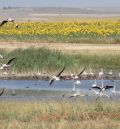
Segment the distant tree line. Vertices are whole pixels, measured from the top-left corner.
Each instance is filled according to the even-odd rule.
[[[5,10],[10,9],[15,9],[20,7],[16,7],[6,6],[8,7],[5,6],[1,9]]]

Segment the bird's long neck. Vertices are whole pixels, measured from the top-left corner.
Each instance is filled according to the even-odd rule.
[[[95,78],[95,83],[97,86],[97,82]]]
[[[116,89],[115,82],[114,80],[114,86],[113,91],[115,92]]]
[[[102,78],[102,89],[104,87],[103,76]]]

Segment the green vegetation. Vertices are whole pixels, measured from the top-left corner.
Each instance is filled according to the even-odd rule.
[[[45,42],[52,43],[50,42],[59,43],[83,43],[102,44],[106,43],[107,44],[114,44],[118,43],[116,44],[120,43],[120,36],[114,36],[114,35],[110,37],[104,37],[100,36],[102,37],[98,36],[99,37],[95,36],[96,37],[92,36],[86,35],[85,36],[81,34],[82,35],[78,34],[80,35],[74,35],[74,34],[71,36],[59,36],[61,35],[56,36],[55,34],[55,36],[51,35],[53,36],[49,35],[21,35],[23,36],[19,35],[0,35],[0,41],[8,42],[12,41],[11,42],[17,41],[15,42],[43,42],[47,43]]]
[[[47,129],[57,129],[55,128],[64,129],[73,129],[71,128],[80,129],[119,129],[120,127],[120,121],[119,123],[120,117],[120,103],[111,101],[111,102],[98,101],[96,102],[82,102],[75,100],[77,101],[69,101],[69,102],[64,100],[62,101],[55,101],[49,100],[44,102],[32,101],[18,102],[17,100],[16,102],[10,101],[1,101],[0,104],[0,117],[1,129]]]
[[[59,70],[65,66],[66,66],[66,68],[65,72],[68,73],[73,72],[77,72],[84,68],[86,65],[88,69],[87,69],[88,71],[90,67],[95,70],[94,71],[98,69],[103,68],[107,70],[112,69],[116,70],[120,69],[120,54],[118,53],[117,55],[111,54],[106,54],[106,55],[99,53],[101,54],[87,54],[83,52],[84,53],[76,54],[64,54],[58,51],[46,49],[47,48],[29,48],[25,49],[17,49],[10,51],[1,50],[0,53],[4,55],[5,58],[6,56],[8,60],[9,59],[13,57],[17,57],[16,58],[12,64],[14,71],[19,72],[38,72],[36,71],[45,72],[54,72]]]

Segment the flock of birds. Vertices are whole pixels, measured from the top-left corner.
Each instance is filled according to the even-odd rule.
[[[101,69],[101,70],[98,74],[98,79],[101,80],[102,84],[101,85],[97,84],[97,80],[95,78],[95,81],[89,90],[94,94],[97,95],[97,99],[98,98],[102,96],[105,96],[109,98],[111,98],[111,96],[107,94],[109,92],[107,92],[108,90],[112,92],[112,93],[114,97],[116,93],[115,82],[115,81],[111,79],[110,81],[114,84],[110,85],[104,85],[104,78],[105,72],[104,74],[103,69]],[[73,81],[73,86],[72,90],[73,94],[68,97],[69,98],[80,96],[88,96],[87,94],[85,95],[86,94],[81,94],[80,91],[80,85],[81,83],[80,78],[82,74],[86,75],[88,74],[86,71],[85,73],[86,68],[86,66],[80,73],[76,75],[72,74],[71,73],[71,78]],[[58,81],[64,78],[61,74],[62,74],[65,69],[65,67],[63,67],[63,69],[57,74],[51,78],[49,82],[50,86],[51,86],[54,81]],[[90,73],[89,73],[91,76],[95,75],[94,74],[90,68]],[[112,74],[112,70],[106,75],[108,75],[112,76],[113,72]],[[65,95],[62,96],[65,97]]]
[[[104,85],[104,77],[105,73],[104,73],[102,68],[101,70],[98,74],[98,79],[102,81],[102,85],[98,85],[96,79],[95,80],[94,84],[90,87],[92,88],[89,88],[90,91],[96,95],[97,95],[97,97],[105,96],[109,98],[112,96],[108,95],[106,91],[110,90],[114,96],[116,92],[115,85],[115,81],[113,80],[110,81],[113,82],[113,85]],[[86,70],[86,66],[80,73],[75,75],[76,74],[71,74],[70,76],[73,81],[73,86],[72,90],[73,94],[68,97],[69,98],[80,96],[86,96],[88,95],[81,94],[80,91],[80,87],[79,87],[81,83],[80,79],[82,74],[86,76],[88,73],[84,70]],[[54,82],[55,81],[59,81],[65,78],[63,77],[65,76],[62,76],[63,71],[64,73],[65,67],[63,67],[55,76],[51,77],[50,76],[49,83],[49,84],[51,87]],[[5,75],[6,75],[8,71],[11,66],[11,64],[16,58],[14,57],[12,58],[5,63],[1,63],[0,66],[0,70],[3,70]],[[89,75],[93,76],[94,74],[91,69],[90,67],[90,71]],[[5,89],[3,88],[1,92],[0,93],[0,97],[3,94]],[[112,76],[113,72],[112,74],[112,70],[107,74],[111,76]],[[1,55],[0,54],[0,59],[4,59],[5,58]],[[12,94],[15,95],[15,92]],[[66,96],[64,95],[63,95],[64,97]]]
[[[115,94],[115,81],[113,81],[114,83],[114,85],[104,85],[103,82],[103,75],[104,77],[103,69],[101,69],[101,72],[100,70],[98,78],[99,80],[101,77],[102,82],[102,86],[99,86],[97,83],[96,79],[95,78],[95,83],[93,84],[89,90],[91,91],[99,97],[101,96],[105,96],[110,97],[106,92],[108,90],[109,90],[113,91],[111,92]],[[86,96],[82,94],[80,94],[79,89],[80,88],[78,88],[81,83],[79,79],[82,74],[84,74],[86,76],[88,73],[86,72],[85,71],[86,67],[77,75],[71,74],[71,77],[74,83],[73,84],[73,90],[72,88],[73,93],[70,97],[69,95],[69,98],[79,96]],[[65,69],[65,67],[63,67],[63,69],[57,74],[51,78],[50,77],[49,83],[50,87],[52,85],[54,81],[58,81],[62,79],[63,78],[65,77],[61,76],[61,75]],[[2,64],[1,63],[0,70],[4,70],[4,74],[7,74],[7,70],[10,68],[12,61],[16,59],[17,58],[13,58],[9,60],[6,63]],[[9,22],[15,24],[16,28],[18,28],[18,24],[16,24],[15,20],[11,18],[9,18],[7,19],[2,21],[0,25],[1,28],[4,24],[5,24]],[[93,73],[91,69],[90,68],[90,73],[88,74],[90,74],[92,77],[94,73]],[[3,89],[0,93],[0,97],[4,92],[4,87]],[[1,54],[0,57],[1,59],[5,59],[4,58]],[[109,73],[109,75],[112,75],[112,69]],[[111,90],[112,88],[114,90]]]
[[[5,63],[1,63],[0,66],[0,71],[1,69],[4,73],[6,75],[11,65],[11,64],[16,58],[15,57],[10,59]],[[0,96],[2,96],[2,94],[3,94],[5,89],[3,88],[1,92],[0,91]],[[2,59],[3,61],[4,58],[0,53],[0,59]]]

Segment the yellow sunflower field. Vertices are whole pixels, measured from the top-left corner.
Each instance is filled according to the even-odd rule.
[[[97,40],[107,38],[115,40],[119,39],[120,35],[120,24],[119,20],[108,20],[104,19],[106,20],[96,20],[76,21],[78,20],[74,21],[54,22],[18,22],[19,27],[17,28],[11,23],[9,23],[5,25],[0,28],[0,36],[44,36],[42,37],[47,36],[52,37],[60,39],[65,38],[65,40],[72,40],[72,39],[76,41],[78,40],[82,40],[86,39],[91,40],[93,39]]]

